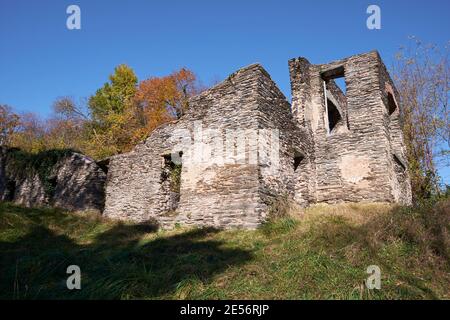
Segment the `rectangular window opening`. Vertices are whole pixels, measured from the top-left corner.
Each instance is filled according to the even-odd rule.
[[[327,118],[328,124],[327,129],[329,134],[336,132],[344,132],[350,129],[348,118],[347,97],[347,88],[345,76],[345,69],[343,65],[328,69],[321,72],[321,76],[324,81],[324,86]]]
[[[181,181],[182,163],[182,151],[177,153],[170,154],[168,155],[164,155],[164,165],[161,176],[161,179],[163,186],[167,193],[169,198],[169,210],[175,210],[178,206],[180,198]]]

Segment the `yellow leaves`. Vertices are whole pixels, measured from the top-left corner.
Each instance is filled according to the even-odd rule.
[[[153,130],[163,124],[180,117],[188,107],[188,99],[198,92],[195,75],[190,71],[184,68],[163,77],[152,77],[137,84],[137,78],[131,68],[125,65],[119,65],[109,78],[109,82],[99,89],[90,98],[88,104],[90,114],[84,113],[84,108],[78,105],[69,97],[63,97],[56,100],[53,106],[54,114],[49,120],[42,120],[34,114],[21,115],[20,122],[16,123],[14,116],[7,107],[0,106],[0,120],[1,138],[8,137],[8,144],[15,146],[30,152],[37,152],[50,149],[60,149],[69,148],[78,150],[97,159],[101,159],[119,153],[128,152],[138,143],[148,137]]]
[[[195,91],[195,75],[187,69],[182,69],[164,77],[152,77],[139,83],[136,88],[137,80],[132,70],[124,65],[120,65],[115,70],[114,74],[110,76],[110,82],[97,92],[90,100],[90,106],[94,117],[92,133],[86,148],[91,155],[98,158],[129,151],[139,142],[146,138],[155,128],[182,115],[187,107],[187,100]]]
[[[0,145],[7,144],[10,142],[11,135],[15,132],[20,123],[19,121],[19,117],[17,114],[13,113],[10,107],[6,105],[0,105]]]

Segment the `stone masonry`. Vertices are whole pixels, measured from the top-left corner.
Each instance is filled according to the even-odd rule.
[[[329,203],[348,202],[389,202],[411,204],[411,192],[399,115],[398,94],[378,53],[374,51],[321,65],[313,65],[303,58],[289,60],[292,95],[292,107],[261,65],[256,64],[243,68],[231,75],[223,82],[191,99],[189,111],[180,119],[157,129],[131,152],[114,156],[110,160],[106,189],[105,216],[117,219],[140,221],[153,220],[167,228],[175,224],[223,227],[254,228],[264,222],[274,200],[280,198],[295,202],[302,206],[323,202]],[[173,168],[178,169],[177,188],[171,188]],[[345,78],[346,92],[341,91],[334,79]]]
[[[333,203],[345,201],[357,202],[362,201],[375,201],[396,202],[408,204],[411,202],[411,189],[408,175],[403,138],[400,126],[398,95],[382,61],[377,52],[371,52],[321,65],[313,65],[303,58],[291,59],[289,64],[292,92],[292,111],[299,124],[309,131],[314,141],[315,167],[313,179],[316,185],[315,202],[324,202]],[[344,76],[347,89],[345,95],[335,84],[333,79]],[[337,114],[331,112],[337,109]]]
[[[106,204],[104,213],[107,217],[140,221],[155,219],[163,225],[171,225],[176,222],[188,225],[201,225],[256,228],[265,217],[270,198],[283,193],[294,195],[294,187],[297,183],[292,164],[295,148],[306,154],[311,148],[311,140],[304,129],[297,127],[292,117],[289,104],[263,68],[256,64],[238,71],[222,83],[204,92],[190,101],[189,112],[179,120],[159,128],[152,133],[148,139],[139,145],[130,153],[114,156],[110,161],[106,191]],[[286,169],[272,175],[264,170],[258,163],[250,163],[248,156],[258,147],[253,136],[259,129],[277,128],[280,132],[280,163]],[[197,150],[188,150],[191,144],[191,136],[200,135],[201,130],[203,147],[207,148],[214,144],[217,139],[230,141],[234,145],[242,143],[248,148],[241,154],[235,152],[222,164],[213,153],[208,161],[192,161]],[[182,154],[181,180],[178,203],[174,204],[174,197],[164,174],[167,159],[173,152]],[[215,149],[216,154],[225,150],[227,146]]]
[[[31,169],[27,169],[27,173],[22,167],[18,169],[14,167],[10,154],[13,150],[4,147],[0,147],[0,199],[3,201],[9,201],[29,207],[49,205],[66,209],[80,211],[89,210],[102,211],[104,206],[104,185],[106,181],[106,174],[97,164],[93,159],[79,153],[71,152],[56,162],[52,167],[48,176],[43,179],[38,173]]]
[[[292,201],[303,207],[316,203],[371,202],[411,203],[411,189],[401,128],[399,97],[394,85],[378,53],[374,51],[323,64],[311,64],[306,58],[296,58],[289,61],[292,98],[292,106],[261,65],[254,64],[238,70],[221,83],[191,99],[188,111],[179,119],[159,127],[129,153],[116,155],[100,163],[75,152],[58,162],[49,178],[55,187],[49,196],[39,175],[31,174],[25,179],[10,173],[4,147],[0,155],[0,196],[2,200],[9,200],[29,206],[48,204],[73,210],[100,209],[106,217],[139,222],[152,221],[167,229],[177,224],[229,228],[255,228],[264,222],[276,201]],[[338,86],[337,78],[344,78],[345,91]]]

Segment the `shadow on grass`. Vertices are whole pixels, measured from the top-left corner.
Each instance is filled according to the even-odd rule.
[[[450,232],[450,201],[421,208],[395,208],[370,213],[370,207],[354,207],[344,214],[335,214],[331,211],[302,220],[283,219],[264,226],[259,232],[266,237],[263,242],[259,239],[247,246],[248,250],[237,247],[244,242],[220,240],[234,236],[234,233],[216,235],[216,229],[194,229],[163,236],[143,237],[157,230],[153,224],[106,224],[91,217],[80,217],[55,210],[27,209],[0,204],[0,299],[93,299],[146,298],[153,299],[226,297],[238,286],[245,287],[244,298],[332,298],[346,299],[353,298],[390,299],[432,299],[448,297]],[[358,289],[367,277],[366,268],[374,264],[380,266],[382,274],[382,289],[370,294],[364,288]],[[81,290],[68,290],[66,286],[66,268],[70,265],[79,265],[82,273]],[[223,274],[226,280],[215,287],[214,280]],[[229,273],[228,267],[247,265]],[[241,240],[251,243],[253,233]],[[258,278],[252,278],[256,268]],[[82,240],[91,239],[88,245]],[[235,291],[233,297],[240,297]]]
[[[92,243],[84,245],[78,244],[65,235],[59,235],[45,226],[38,224],[30,228],[26,234],[12,242],[0,241],[0,267],[2,280],[0,282],[0,299],[74,299],[165,298],[176,297],[176,291],[187,284],[196,284],[209,283],[214,275],[222,272],[230,266],[242,264],[252,258],[249,251],[224,247],[221,241],[213,240],[209,237],[219,231],[212,229],[195,229],[171,236],[160,237],[141,243],[143,235],[156,231],[156,226],[148,224],[125,225],[119,224],[104,232],[98,234]],[[70,275],[65,273],[68,265],[78,265],[81,269],[81,290],[67,290],[66,281]]]

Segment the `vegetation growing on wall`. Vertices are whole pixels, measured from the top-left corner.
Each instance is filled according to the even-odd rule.
[[[180,193],[181,179],[181,175],[182,165],[180,164],[175,164],[171,170],[170,173],[170,187],[171,191],[178,193]]]
[[[35,154],[27,152],[14,148],[7,151],[8,165],[8,169],[11,175],[20,179],[30,178],[37,174],[43,185],[46,195],[51,199],[54,193],[55,186],[52,182],[52,176],[54,172],[55,166],[58,162],[73,153],[75,150],[68,149],[43,151]]]

